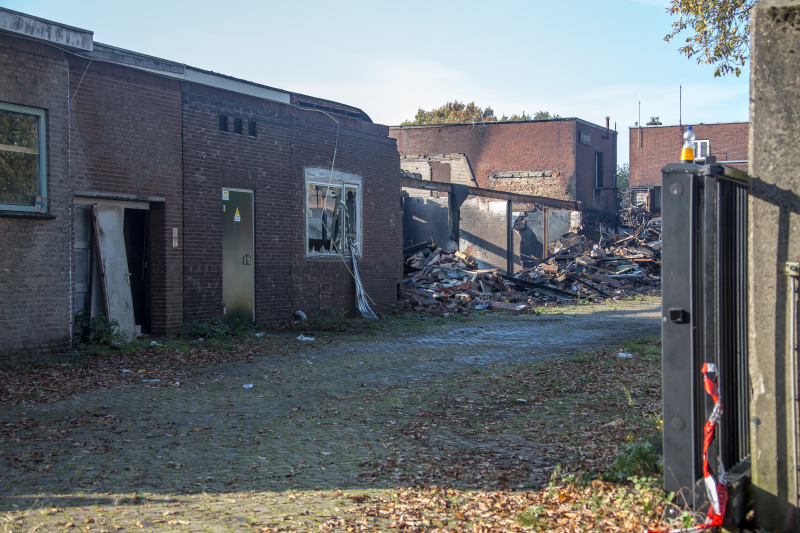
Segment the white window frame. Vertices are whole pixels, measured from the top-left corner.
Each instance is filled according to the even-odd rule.
[[[39,139],[39,194],[37,195],[46,199],[45,211],[49,214],[49,200],[47,190],[47,153],[46,149],[47,145],[47,136],[46,113],[45,109],[33,108],[2,102],[0,102],[0,110],[37,116],[38,117]],[[35,212],[35,205],[8,204],[0,203],[0,210],[7,211]]]
[[[340,172],[334,170],[332,176],[330,168],[306,168],[303,193],[304,237],[305,256],[307,260],[319,260],[323,261],[340,260],[340,254],[330,251],[323,253],[311,253],[308,246],[309,236],[308,211],[308,189],[310,184],[327,186],[348,187],[356,189],[356,224],[357,246],[358,251],[357,258],[361,257],[363,253],[363,192],[362,179],[359,175]],[[345,250],[342,255],[350,258],[350,250]]]
[[[709,140],[694,140],[695,159],[703,159],[710,154],[710,144]],[[705,143],[706,153],[704,156],[700,154],[700,147]]]

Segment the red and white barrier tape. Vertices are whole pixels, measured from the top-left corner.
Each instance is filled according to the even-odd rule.
[[[709,469],[708,460],[708,452],[714,437],[716,425],[721,416],[722,412],[720,393],[716,383],[716,377],[713,381],[707,374],[717,372],[716,366],[711,363],[705,363],[701,370],[704,377],[704,389],[712,398],[714,402],[714,407],[704,427],[703,464],[703,470],[704,482],[708,499],[711,504],[707,515],[703,524],[699,524],[693,527],[668,530],[647,530],[647,533],[680,533],[698,531],[715,527],[721,526],[727,503],[728,495],[724,467],[720,464],[719,480],[715,480]]]

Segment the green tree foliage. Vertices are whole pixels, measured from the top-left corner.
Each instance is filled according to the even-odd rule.
[[[558,114],[551,114],[546,111],[537,111],[533,116],[533,120],[554,120],[562,118]]]
[[[630,184],[630,170],[629,163],[626,163],[617,167],[617,174],[616,183],[618,188],[625,189],[629,188]]]
[[[404,121],[401,125],[419,125],[464,123],[510,121],[543,120],[561,118],[557,115],[552,115],[548,112],[539,111],[532,116],[524,112],[520,114],[514,114],[509,117],[504,114],[498,118],[491,107],[482,109],[473,102],[465,104],[456,100],[429,111],[420,108],[413,120]]]
[[[0,110],[0,203],[31,205],[33,196],[38,195],[38,183],[39,179],[38,164],[38,119],[34,116]]]
[[[755,6],[757,0],[672,0],[666,12],[677,19],[672,25],[672,32],[665,36],[664,40],[669,42],[685,30],[693,30],[694,34],[686,38],[684,47],[679,48],[679,52],[689,58],[697,56],[697,63],[715,65],[714,77],[734,74],[738,77],[750,54],[749,42],[750,36],[750,9]]]

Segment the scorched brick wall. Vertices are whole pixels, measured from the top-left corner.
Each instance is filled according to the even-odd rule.
[[[390,127],[390,136],[397,139],[399,151],[406,161],[433,154],[465,154],[478,187],[496,189],[530,195],[583,202],[585,208],[615,211],[615,202],[613,193],[603,197],[594,194],[595,185],[594,154],[599,151],[604,153],[604,174],[602,187],[613,187],[616,168],[616,133],[577,119],[561,119],[557,120],[472,124]],[[580,130],[590,131],[591,140],[589,144],[580,144]]]

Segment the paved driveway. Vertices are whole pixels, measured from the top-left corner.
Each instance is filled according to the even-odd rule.
[[[322,344],[298,342],[290,356],[257,358],[252,363],[205,368],[201,375],[177,386],[88,391],[58,403],[3,408],[0,447],[0,512],[6,513],[0,531],[53,530],[79,528],[95,531],[179,529],[201,531],[315,529],[344,506],[339,489],[379,490],[408,484],[417,466],[396,462],[397,452],[423,445],[480,452],[502,448],[532,464],[529,484],[543,481],[548,463],[532,444],[488,435],[472,438],[446,427],[415,431],[408,421],[437,398],[459,398],[458,380],[464,373],[612,344],[629,337],[660,334],[660,308],[653,301],[619,304],[614,310],[564,309],[562,315],[495,317],[469,322],[453,322],[426,329]],[[374,466],[394,456],[394,464],[375,475]],[[397,433],[400,424],[412,430]]]

